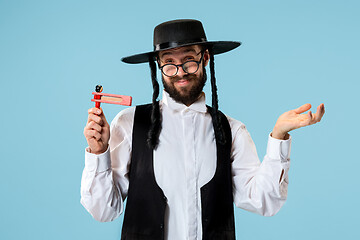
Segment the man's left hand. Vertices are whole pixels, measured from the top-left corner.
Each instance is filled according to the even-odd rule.
[[[278,119],[272,132],[271,136],[278,139],[288,139],[288,132],[295,129],[306,126],[314,124],[320,121],[323,116],[325,112],[324,104],[320,104],[317,108],[317,112],[313,114],[310,110],[307,114],[300,114],[305,112],[311,108],[311,104],[305,104],[300,107],[296,109],[283,113]]]

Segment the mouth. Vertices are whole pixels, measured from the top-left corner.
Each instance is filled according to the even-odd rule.
[[[175,84],[179,86],[183,86],[187,85],[194,80],[195,80],[193,76],[189,75],[190,76],[185,76],[182,78],[173,79],[175,80],[174,83]]]
[[[180,79],[182,80],[178,80],[177,79],[176,84],[180,86],[184,86],[188,84],[190,81],[186,79]]]

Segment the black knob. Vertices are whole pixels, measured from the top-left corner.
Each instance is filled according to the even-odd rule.
[[[102,85],[98,85],[95,87],[95,91],[98,92],[102,92],[103,90],[103,89]]]

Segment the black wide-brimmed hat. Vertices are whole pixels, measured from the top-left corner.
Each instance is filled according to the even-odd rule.
[[[233,41],[207,41],[207,40],[203,26],[201,22],[197,20],[185,19],[175,20],[162,23],[155,27],[154,31],[154,35],[153,42],[154,50],[149,52],[134,55],[122,58],[121,60],[126,63],[132,63],[132,64],[148,62],[149,60],[154,58],[159,51],[191,45],[205,45],[209,48],[211,48],[214,55],[223,53],[234,49],[239,46],[240,46],[241,42]]]

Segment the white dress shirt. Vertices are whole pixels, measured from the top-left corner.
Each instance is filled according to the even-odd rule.
[[[162,117],[162,130],[160,136],[160,144],[154,152],[154,169],[156,182],[163,191],[168,200],[165,215],[165,239],[176,240],[202,240],[201,200],[200,188],[212,179],[215,173],[217,157],[216,152],[216,145],[211,117],[207,110],[205,103],[205,93],[197,101],[188,107],[173,100],[164,90],[163,98],[160,102]],[[237,207],[266,216],[271,216],[277,213],[284,203],[287,197],[288,175],[290,163],[290,153],[291,137],[287,140],[280,140],[272,138],[269,133],[267,150],[264,160],[260,162],[253,142],[244,124],[227,116],[231,128],[232,138],[231,160],[234,202]],[[98,155],[90,153],[87,148],[85,152],[85,166],[82,177],[81,186],[81,203],[96,220],[104,222],[114,220],[123,212],[124,206],[123,202],[127,195],[129,183],[128,173],[131,159],[133,120],[136,107],[131,107],[120,112],[112,121],[109,148],[105,153]]]

